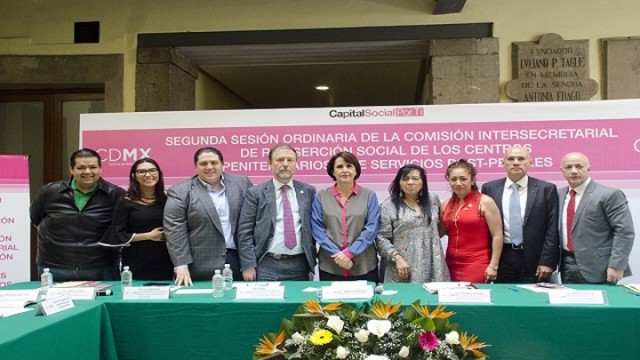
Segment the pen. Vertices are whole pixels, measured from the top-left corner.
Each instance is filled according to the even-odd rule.
[[[519,290],[515,288],[509,287],[507,289],[515,292],[519,292]]]

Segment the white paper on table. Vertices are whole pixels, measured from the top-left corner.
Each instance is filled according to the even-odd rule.
[[[21,307],[1,308],[0,306],[0,318],[5,317],[5,318],[10,316],[29,311],[31,311],[34,309],[25,308]]]
[[[432,294],[438,293],[441,289],[450,288],[469,288],[473,285],[469,282],[431,282],[427,283],[423,283],[423,288]]]
[[[477,289],[455,288],[444,288],[439,290],[438,295],[438,301],[444,303],[491,303],[490,289]]]
[[[269,300],[277,300],[284,299],[284,295],[285,287],[281,286],[265,285],[267,286],[241,286],[236,288],[236,299],[241,300],[266,299]]]
[[[170,286],[145,286],[143,287],[122,287],[124,301],[125,300],[162,300],[169,299],[170,295]]]
[[[200,289],[186,288],[182,288],[177,290],[173,293],[183,295],[202,294],[211,294],[213,291],[213,289]]]
[[[550,304],[561,304],[584,305],[604,305],[605,301],[604,292],[601,290],[570,290],[572,291],[554,292],[548,292],[549,300]]]
[[[343,286],[342,284],[335,286],[334,285],[322,287],[321,296],[322,300],[356,299],[372,299],[374,292],[373,287],[368,285],[366,281],[364,282],[350,282],[352,286]]]
[[[523,288],[534,292],[541,293],[560,292],[567,291],[571,291],[575,289],[568,288],[564,286],[560,285],[557,287],[550,288],[546,287],[542,287],[535,284],[526,284],[524,285],[517,285],[517,287]]]

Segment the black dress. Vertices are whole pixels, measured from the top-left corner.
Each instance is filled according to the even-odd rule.
[[[151,204],[142,204],[123,198],[119,202],[115,208],[108,241],[111,244],[125,244],[131,239],[134,233],[144,233],[163,226],[163,220],[164,202],[155,202]],[[174,271],[165,241],[142,240],[144,241],[131,242],[122,248],[122,266],[128,266],[132,272],[134,280],[172,280]]]

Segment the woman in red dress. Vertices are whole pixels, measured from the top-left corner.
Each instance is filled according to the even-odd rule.
[[[453,193],[452,197],[443,203],[441,210],[441,235],[448,235],[446,258],[452,281],[489,282],[495,280],[502,248],[503,240],[502,222],[499,210],[493,199],[480,193],[476,184],[476,173],[473,165],[464,159],[460,159],[448,166],[446,177]]]

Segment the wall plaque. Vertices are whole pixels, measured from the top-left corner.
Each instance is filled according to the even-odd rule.
[[[589,76],[588,40],[573,40],[565,41],[557,34],[546,34],[540,38],[538,42],[516,42],[512,44],[512,75],[515,79],[507,83],[505,91],[508,97],[518,102],[571,101],[588,100],[598,92],[598,83]]]

